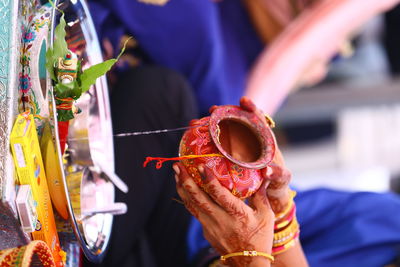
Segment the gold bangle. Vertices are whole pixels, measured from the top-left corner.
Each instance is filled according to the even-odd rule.
[[[273,244],[274,247],[283,245],[284,244],[290,240],[299,230],[299,225],[295,216],[292,221],[290,223],[284,230],[274,233],[274,237]]]
[[[293,247],[298,238],[297,237],[291,240],[286,244],[280,247],[274,248],[273,247],[272,254],[273,255],[275,256],[287,251],[289,249]]]
[[[237,256],[243,256],[252,257],[259,256],[264,257],[271,261],[272,264],[274,261],[274,257],[270,254],[262,252],[254,251],[243,251],[241,252],[236,252],[227,254],[220,257],[221,262],[223,263],[229,258]]]
[[[296,215],[296,204],[292,205],[292,208],[284,219],[285,220],[279,220],[282,222],[275,222],[274,227],[274,231],[277,232],[278,232],[287,227],[293,220]]]
[[[289,201],[285,209],[281,212],[275,215],[275,221],[278,221],[285,217],[290,210],[292,209],[294,204],[294,200],[293,200],[296,195],[296,191],[292,190],[290,190],[289,195],[290,193]]]

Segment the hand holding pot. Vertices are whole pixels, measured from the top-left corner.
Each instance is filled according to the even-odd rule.
[[[263,252],[270,254],[272,247],[274,220],[274,214],[269,204],[266,194],[267,181],[263,183],[257,193],[249,198],[249,205],[233,195],[227,188],[223,187],[210,170],[201,166],[199,167],[204,186],[208,193],[205,193],[194,181],[185,168],[181,163],[175,163],[174,168],[176,173],[177,187],[177,191],[184,202],[186,207],[200,222],[203,226],[204,236],[217,251],[222,255],[245,250],[253,250]],[[270,262],[268,259],[261,257],[233,257],[227,260],[230,266],[269,266]]]
[[[211,116],[192,121],[191,126],[199,126],[188,130],[184,135],[181,141],[180,150],[180,156],[190,156],[193,158],[181,160],[183,164],[196,183],[207,192],[207,188],[204,185],[199,172],[198,166],[202,165],[215,176],[218,181],[234,195],[240,198],[244,199],[250,196],[257,191],[261,184],[264,177],[262,169],[266,167],[272,160],[275,152],[275,138],[264,116],[254,105],[249,99],[243,98],[238,106],[229,105],[225,106],[215,106],[210,109]]]

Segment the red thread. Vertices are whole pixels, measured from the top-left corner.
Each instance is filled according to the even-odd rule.
[[[160,169],[161,168],[163,163],[167,161],[177,161],[185,159],[199,158],[202,157],[223,157],[223,155],[219,154],[205,154],[203,155],[189,155],[185,156],[168,158],[158,157],[146,157],[146,159],[144,163],[143,162],[143,167],[146,167],[149,162],[152,161],[157,160],[156,167],[156,169]]]
[[[61,110],[71,110],[72,108],[73,103],[74,99],[70,97],[64,98],[58,98],[56,97],[55,99],[63,103],[56,105],[56,109]]]

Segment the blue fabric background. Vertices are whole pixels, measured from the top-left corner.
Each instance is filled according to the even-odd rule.
[[[382,194],[362,192],[358,193],[341,192],[325,189],[317,189],[298,193],[295,199],[297,207],[297,215],[301,228],[300,238],[307,258],[311,266],[320,267],[352,267],[356,266],[371,267],[380,267],[393,262],[400,253],[400,196],[392,194]],[[200,223],[193,219],[188,238],[190,254],[192,259],[199,250],[210,245],[203,237]]]
[[[158,6],[141,3],[135,0],[103,0],[97,1],[91,0],[89,5],[100,39],[108,38],[116,48],[122,34],[132,35],[137,39],[142,50],[148,55],[152,62],[175,70],[183,74],[190,82],[194,89],[198,100],[201,113],[205,114],[211,105],[230,104],[238,104],[240,98],[243,94],[248,70],[263,46],[251,25],[248,17],[239,0],[222,1],[218,3],[208,0],[171,0],[164,6]]]

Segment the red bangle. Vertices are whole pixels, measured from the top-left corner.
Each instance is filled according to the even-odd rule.
[[[296,213],[296,205],[294,204],[292,208],[285,219],[285,220],[279,223],[275,223],[274,228],[275,232],[277,230],[279,230],[287,226],[293,219]]]

